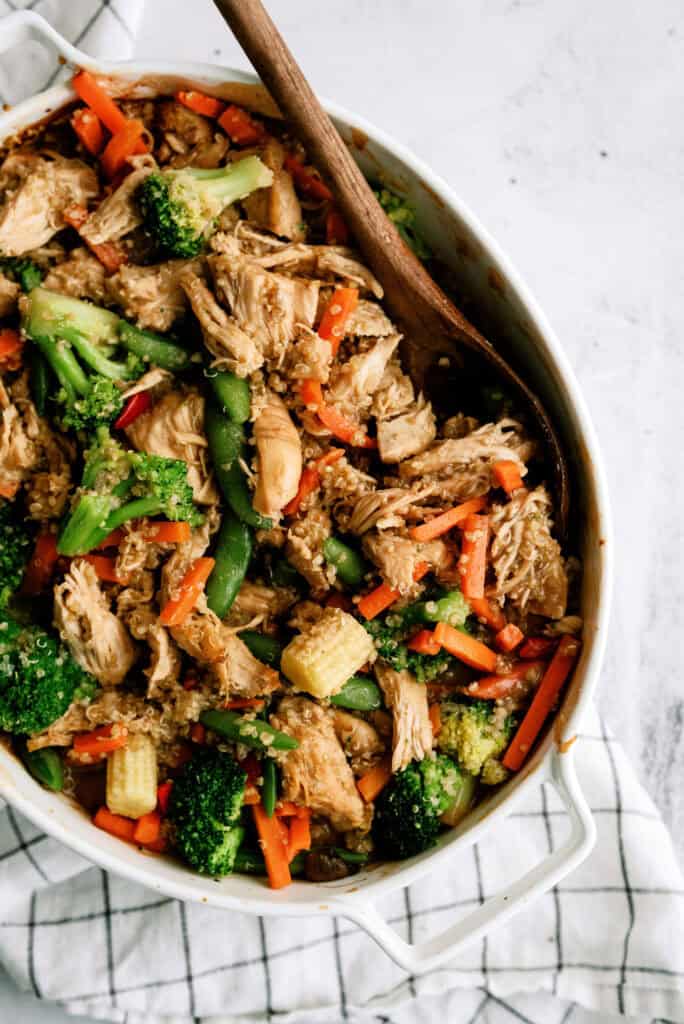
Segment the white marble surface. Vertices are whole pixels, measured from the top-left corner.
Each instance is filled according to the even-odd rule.
[[[669,822],[680,853],[684,853],[683,738],[684,706],[680,673],[684,628],[684,551],[681,512],[684,501],[678,433],[684,432],[684,351],[677,333],[684,313],[684,149],[682,142],[684,8],[680,0],[572,0],[471,0],[467,4],[444,0],[269,0],[269,7],[317,90],[360,112],[415,150],[459,191],[512,257],[555,325],[584,388],[603,447],[613,499],[617,547],[617,582],[609,651],[600,696],[601,707]],[[137,53],[209,60],[245,67],[245,61],[208,0],[148,0]],[[64,1016],[14,993],[9,982],[0,978],[0,1019],[22,1024],[58,1024]]]

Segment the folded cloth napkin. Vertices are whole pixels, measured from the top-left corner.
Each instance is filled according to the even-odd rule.
[[[684,883],[663,822],[635,777],[621,749],[592,711],[575,746],[580,782],[591,803],[598,828],[598,843],[588,860],[553,891],[442,969],[414,979],[393,964],[359,929],[345,920],[258,918],[175,901],[95,868],[37,830],[8,806],[0,814],[0,961],[21,986],[72,1011],[127,1024],[189,1024],[193,1020],[218,1017],[233,1024],[279,1019],[290,1024],[322,1024],[344,1020],[412,1024],[450,1018],[463,1022],[527,1021],[536,1024],[579,1024],[624,1013],[645,1023],[657,1019],[684,1022]],[[423,941],[516,877],[563,840],[568,821],[554,791],[541,787],[487,838],[409,888],[385,899],[379,907],[403,936]]]
[[[0,812],[0,961],[22,987],[73,1012],[128,1024],[183,1024],[204,1019],[242,1024],[279,1019],[283,1024],[374,1021],[389,1024],[427,1024],[439,1018],[474,1024],[587,1024],[598,1019],[607,1024],[625,1014],[644,1023],[656,1020],[684,1021],[684,883],[662,820],[636,779],[621,750],[592,711],[575,748],[581,782],[594,810],[599,838],[593,855],[555,890],[446,967],[417,979],[405,975],[357,928],[343,920],[263,919],[180,903],[101,871],[40,832],[7,805]],[[515,878],[564,839],[565,814],[553,790],[540,789],[487,839],[412,886],[383,901],[382,910],[404,937],[420,942]],[[131,55],[142,4],[137,0],[42,0],[40,11],[77,46],[115,58]],[[7,53],[0,64],[0,102],[13,102],[54,82],[60,73],[48,55]],[[35,0],[0,0],[0,11],[36,6]]]

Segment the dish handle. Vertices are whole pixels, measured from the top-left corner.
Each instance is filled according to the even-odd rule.
[[[46,19],[31,10],[20,10],[10,14],[0,20],[0,54],[17,46],[33,40],[38,42],[76,66],[88,68],[96,68],[93,59],[70,43],[52,27]],[[96,67],[102,68],[102,61]]]
[[[591,812],[577,781],[573,752],[561,753],[555,750],[551,758],[550,780],[561,797],[571,825],[569,836],[562,846],[550,854],[507,888],[484,901],[479,907],[438,935],[422,943],[413,944],[403,940],[370,903],[345,902],[339,909],[340,913],[364,929],[397,964],[414,975],[426,972],[450,960],[463,949],[506,921],[530,902],[550,889],[584,860],[594,846],[596,831]]]

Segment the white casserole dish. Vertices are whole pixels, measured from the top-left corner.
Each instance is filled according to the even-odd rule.
[[[381,865],[335,883],[296,882],[284,891],[270,891],[262,880],[239,875],[216,881],[192,873],[179,862],[139,851],[94,828],[81,808],[41,788],[7,749],[0,744],[0,794],[40,828],[98,865],[176,898],[203,902],[230,910],[266,915],[341,915],[363,927],[398,964],[416,975],[451,959],[457,951],[492,929],[569,873],[587,856],[595,840],[595,829],[588,806],[578,786],[574,764],[575,748],[563,744],[578,731],[580,720],[597,683],[605,642],[610,598],[612,550],[606,483],[592,424],[563,350],[539,307],[488,233],[449,187],[403,147],[360,118],[331,103],[325,104],[364,172],[372,176],[381,170],[389,181],[400,184],[416,205],[422,230],[434,252],[453,269],[461,290],[487,315],[490,336],[507,353],[542,398],[560,430],[574,478],[572,508],[584,570],[582,604],[585,627],[582,655],[556,720],[540,747],[519,775],[476,808],[460,826],[443,835],[438,847],[408,861]],[[550,779],[561,796],[572,824],[567,841],[515,883],[424,944],[407,944],[380,916],[372,904],[385,893],[407,886],[429,871],[438,871],[512,812],[527,791]],[[213,65],[171,61],[96,62],[72,47],[36,14],[23,10],[0,21],[0,52],[36,40],[72,63],[106,75],[117,75],[121,94],[142,95],[152,79],[157,90],[171,92],[190,83],[221,95],[220,83],[234,83],[230,96],[239,101],[243,92],[257,81],[252,75]],[[75,97],[69,86],[59,85],[22,103],[0,117],[0,141],[47,116]]]

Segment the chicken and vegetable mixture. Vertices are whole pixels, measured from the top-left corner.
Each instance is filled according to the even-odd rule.
[[[174,851],[194,869],[219,877],[234,871],[264,875],[277,888],[299,875],[318,882],[342,878],[374,860],[407,858],[428,848],[488,791],[522,767],[579,654],[581,620],[568,612],[568,580],[577,574],[554,537],[540,451],[502,394],[483,381],[482,417],[438,412],[405,372],[399,353],[401,335],[383,308],[383,288],[359,257],[329,189],[286,126],[198,92],[115,103],[89,72],[74,78],[79,104],[5,147],[0,177],[0,726],[37,780],[80,801],[99,828],[150,851]],[[377,196],[409,245],[428,258],[411,206],[381,186]]]

